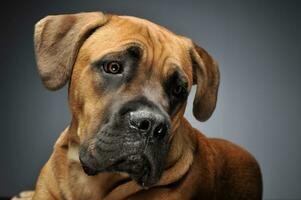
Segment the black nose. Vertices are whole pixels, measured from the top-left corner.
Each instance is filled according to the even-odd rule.
[[[129,123],[130,127],[135,129],[147,135],[148,136],[160,138],[165,136],[168,132],[169,123],[165,116],[164,115],[157,112],[151,111],[147,109],[143,110],[141,110],[133,111],[129,113]]]

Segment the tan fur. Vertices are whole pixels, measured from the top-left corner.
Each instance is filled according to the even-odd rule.
[[[141,199],[170,199],[175,200],[198,199],[241,199],[261,199],[261,179],[260,170],[256,161],[251,155],[241,148],[226,141],[209,139],[192,127],[183,116],[185,109],[185,103],[172,118],[172,135],[170,139],[171,146],[168,156],[165,169],[159,182],[151,188],[144,189],[129,179],[128,175],[123,173],[101,173],[92,177],[86,175],[81,168],[78,158],[79,145],[87,138],[91,138],[99,127],[99,122],[105,111],[106,106],[117,98],[129,98],[124,94],[154,93],[153,98],[164,106],[163,91],[157,84],[171,73],[176,63],[186,75],[190,90],[194,82],[198,85],[194,106],[194,114],[200,120],[205,120],[209,118],[215,108],[219,78],[218,67],[209,54],[185,37],[176,35],[164,28],[146,20],[125,16],[106,16],[100,13],[85,13],[76,15],[47,17],[38,23],[35,36],[37,57],[40,73],[45,84],[49,89],[56,89],[60,87],[70,78],[69,93],[69,104],[73,117],[70,125],[61,135],[55,145],[53,153],[41,172],[37,183],[33,200],[76,199],[106,200]],[[137,75],[131,84],[120,88],[115,94],[103,95],[96,87],[102,82],[89,65],[108,53],[122,49],[127,44],[137,42],[144,50],[141,66]],[[61,29],[60,36],[54,37],[56,29]],[[51,52],[50,46],[56,46],[55,54]],[[91,29],[96,28],[92,35],[86,36]],[[67,27],[62,26],[67,18]],[[54,26],[51,30],[46,26]]]
[[[194,44],[194,51],[192,51],[192,55],[196,63],[194,65],[194,74],[195,74],[194,78],[197,85],[197,89],[195,97],[193,104],[193,113],[196,118],[200,121],[206,121],[210,117],[214,110],[216,105],[218,88],[219,84],[219,74],[218,65],[206,51],[200,47]]]
[[[35,50],[39,72],[45,86],[49,89],[55,90],[61,88],[68,80],[70,76],[74,62],[77,56],[77,52],[88,35],[90,31],[105,24],[108,19],[106,16],[99,12],[93,13],[82,13],[71,15],[52,16],[48,16],[38,22],[35,26],[35,33],[34,37],[35,43]]]

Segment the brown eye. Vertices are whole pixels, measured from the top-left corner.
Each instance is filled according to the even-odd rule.
[[[174,86],[173,93],[176,97],[177,96],[181,95],[185,90],[185,88],[183,86],[179,85],[175,87]]]
[[[105,62],[103,69],[104,67],[104,71],[107,73],[116,74],[118,74],[122,72],[122,68],[121,64],[115,61],[110,62],[106,63]]]

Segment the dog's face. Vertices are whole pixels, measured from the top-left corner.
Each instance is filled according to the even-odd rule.
[[[165,166],[166,161],[173,135],[180,122],[185,110],[187,96],[193,84],[197,83],[198,87],[195,100],[194,114],[199,120],[203,121],[210,117],[215,105],[218,82],[218,74],[217,67],[209,55],[202,49],[194,45],[189,39],[176,35],[165,29],[148,21],[130,17],[107,16],[100,13],[84,13],[75,15],[50,16],[37,24],[35,37],[37,58],[40,73],[46,86],[51,89],[57,89],[66,83],[70,78],[69,93],[69,102],[73,117],[77,125],[77,135],[80,145],[79,157],[84,170],[89,175],[94,175],[100,172],[126,172],[141,185],[148,186],[155,184],[160,178]]]
[[[163,170],[169,147],[169,142],[172,127],[176,125],[175,119],[179,119],[183,114],[186,99],[192,84],[192,69],[187,45],[183,39],[162,29],[153,30],[157,26],[132,18],[124,18],[118,17],[118,19],[112,18],[107,27],[95,31],[84,43],[78,55],[78,60],[73,69],[70,88],[70,103],[73,111],[78,118],[80,131],[78,133],[81,143],[80,158],[87,173],[95,174],[100,171],[124,171],[128,173],[139,183],[146,185],[154,184],[159,178]]]

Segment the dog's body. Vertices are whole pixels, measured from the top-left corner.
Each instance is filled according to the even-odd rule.
[[[145,20],[131,17],[110,16],[99,13],[82,13],[75,15],[50,16],[40,21],[36,26],[35,45],[39,70],[44,84],[51,89],[59,89],[70,79],[69,92],[69,103],[73,116],[71,124],[61,135],[55,145],[53,153],[41,172],[33,198],[35,200],[52,200],[57,199],[66,200],[79,199],[104,200],[169,199],[173,200],[204,199],[254,200],[261,199],[262,189],[260,169],[255,159],[243,149],[227,141],[216,139],[209,139],[192,127],[183,116],[187,97],[192,85],[197,83],[197,89],[194,105],[194,114],[201,122],[209,118],[215,107],[219,78],[218,67],[207,52],[193,44],[189,39],[176,35],[161,27]]]
[[[77,157],[73,155],[73,150],[68,149],[68,129],[63,132],[55,146],[53,154],[42,171],[37,185],[35,199],[94,199],[115,200],[128,199],[132,200],[149,199],[170,199],[174,200],[197,199],[215,199],[219,200],[252,199],[261,199],[261,191],[260,172],[257,164],[254,158],[244,150],[237,146],[229,142],[223,140],[207,138],[195,129],[194,130],[184,118],[181,123],[181,134],[187,134],[186,141],[191,144],[185,144],[184,152],[180,152],[175,164],[164,173],[160,183],[155,187],[145,190],[138,185],[133,181],[129,181],[126,175],[121,174],[101,173],[94,177],[87,176],[83,171],[80,165]]]

